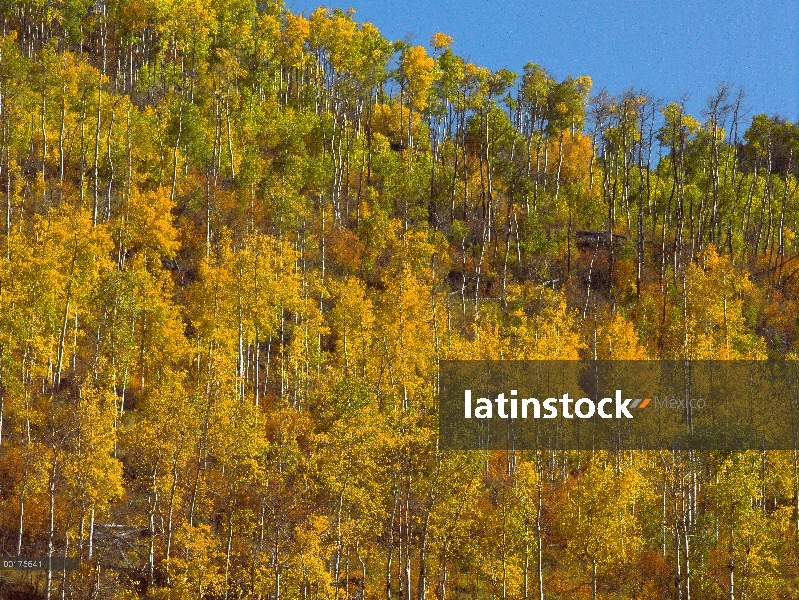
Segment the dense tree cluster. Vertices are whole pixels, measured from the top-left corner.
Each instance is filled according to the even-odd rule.
[[[520,74],[481,68],[454,54],[452,38],[436,33],[428,48],[389,40],[349,12],[320,8],[308,16],[292,14],[278,2],[243,0],[71,0],[0,3],[0,195],[5,219],[0,236],[0,554],[81,557],[79,571],[0,572],[0,595],[26,591],[48,598],[366,600],[602,598],[759,599],[796,597],[799,589],[799,454],[795,452],[442,452],[437,449],[436,383],[438,359],[558,359],[793,358],[797,344],[799,127],[782,119],[745,115],[742,93],[721,85],[699,119],[641,93],[592,96],[589,77],[558,81],[532,63]]]

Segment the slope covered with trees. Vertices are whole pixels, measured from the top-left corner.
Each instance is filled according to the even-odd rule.
[[[616,97],[594,94],[587,76],[558,81],[533,63],[520,74],[485,69],[459,58],[452,39],[440,32],[425,47],[387,40],[351,12],[321,8],[307,16],[292,14],[278,2],[174,0],[0,2],[0,213],[0,554],[82,557],[79,571],[0,572],[0,595],[28,591],[38,598],[269,598],[276,600],[631,598],[793,598],[799,593],[799,457],[796,452],[442,452],[437,449],[436,380],[438,359],[571,359],[794,358],[797,344],[799,127],[778,118],[746,117],[741,93],[722,85],[699,117],[634,91]]]

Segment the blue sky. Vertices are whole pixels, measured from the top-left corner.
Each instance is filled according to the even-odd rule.
[[[603,1],[573,0],[344,0],[340,3],[323,3],[329,7],[354,8],[356,21],[371,21],[389,40],[408,39],[426,46],[432,33],[440,30],[455,38],[454,51],[475,63],[493,69],[506,67],[520,74],[526,61],[538,63],[557,79],[590,74],[594,82],[594,92],[604,87],[613,95],[632,87],[667,101],[678,100],[688,93],[687,110],[699,118],[706,99],[722,80],[744,87],[748,95],[745,106],[750,114],[780,115],[794,122],[799,118],[799,0],[694,0],[607,0]],[[308,0],[285,0],[290,10],[309,14],[321,3]]]

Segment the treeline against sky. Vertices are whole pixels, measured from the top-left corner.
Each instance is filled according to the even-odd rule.
[[[797,345],[799,127],[778,118],[748,114],[743,93],[722,84],[700,116],[634,91],[615,97],[592,92],[589,76],[556,80],[532,62],[522,73],[493,72],[458,57],[454,40],[439,32],[426,48],[387,40],[351,13],[321,8],[306,16],[292,14],[279,3],[244,0],[145,0],[0,2],[0,213],[0,554],[82,557],[79,571],[0,572],[0,595],[25,592],[47,598],[253,598],[278,600],[632,598],[794,598],[799,588],[799,464],[796,452],[441,452],[436,449],[438,359],[793,359]]]

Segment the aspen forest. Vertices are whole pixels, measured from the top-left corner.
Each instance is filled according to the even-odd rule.
[[[689,115],[682,100],[656,98],[633,88],[615,97],[593,87],[589,73],[557,79],[532,61],[519,73],[489,70],[459,56],[457,41],[442,32],[419,44],[388,40],[351,10],[322,8],[296,15],[277,0],[0,0],[0,484],[0,557],[80,557],[78,569],[0,570],[0,598],[12,600],[789,600],[799,597],[799,451],[445,451],[438,449],[437,362],[444,359],[567,360],[795,359],[799,350],[799,124],[757,112],[737,85],[720,83],[700,114]]]

